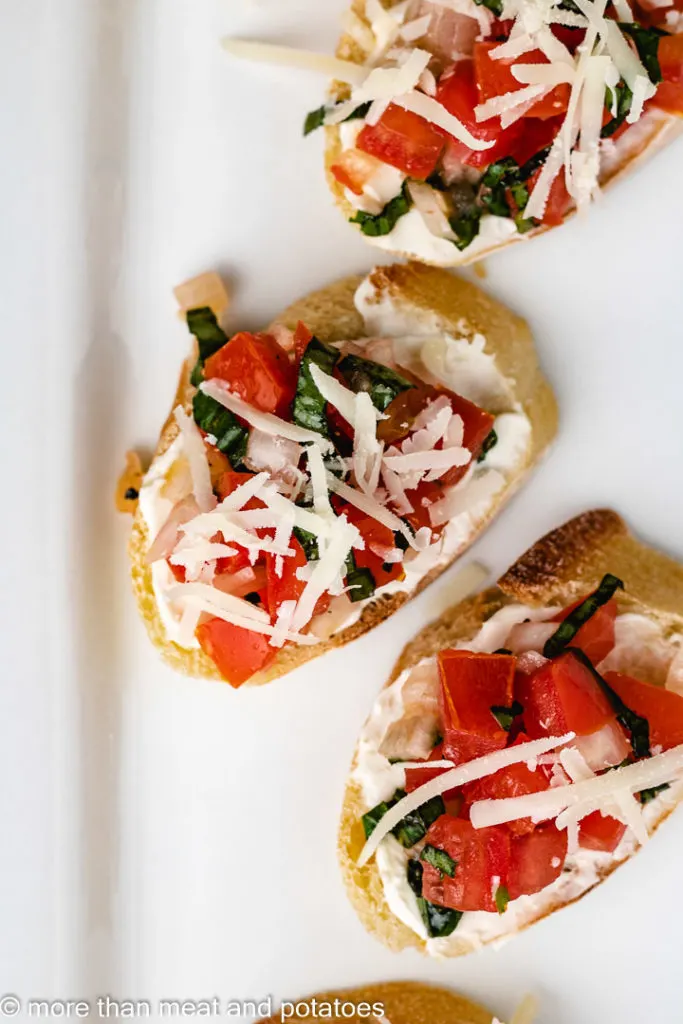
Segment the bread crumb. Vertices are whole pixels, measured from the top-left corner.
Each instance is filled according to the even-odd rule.
[[[122,513],[135,514],[139,498],[139,493],[144,474],[141,458],[136,451],[131,450],[126,453],[126,465],[119,478],[116,489],[115,500],[117,510]]]
[[[487,270],[484,260],[474,262],[472,268],[474,273],[476,277],[482,280],[487,278]]]

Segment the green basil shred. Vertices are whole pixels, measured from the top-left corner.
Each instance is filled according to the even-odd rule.
[[[188,328],[197,340],[198,344],[199,355],[190,379],[193,386],[197,387],[203,379],[203,369],[205,361],[225,345],[229,339],[218,323],[216,316],[209,306],[187,310],[186,316]]]
[[[199,390],[193,398],[193,418],[201,430],[216,437],[216,447],[227,456],[233,469],[238,470],[242,468],[242,463],[246,454],[248,439],[248,430],[240,424],[236,417],[219,403]]]
[[[345,586],[349,588],[347,595],[352,603],[365,600],[373,596],[376,589],[376,585],[375,580],[369,568],[359,567],[355,566],[347,573],[345,580]]]
[[[608,123],[603,126],[601,133],[601,138],[608,138],[612,136],[622,124],[630,110],[632,101],[632,91],[623,80],[616,85],[616,112]],[[614,101],[614,95],[611,89],[607,88],[606,93],[606,107],[611,111]]]
[[[492,429],[483,442],[480,454],[477,459],[477,462],[483,462],[487,454],[498,442],[498,436],[494,428]]]
[[[411,859],[408,863],[407,872],[408,884],[416,897],[419,910],[429,937],[446,937],[454,931],[462,917],[462,912],[437,905],[428,901],[422,896],[423,878],[423,867],[419,861]]]
[[[665,791],[671,787],[668,783],[663,783],[663,784],[648,788],[643,790],[638,793],[641,803],[644,805],[657,797],[660,793]]]
[[[455,874],[457,863],[446,851],[428,844],[426,844],[419,858],[438,870],[441,876],[446,875],[452,878]]]
[[[486,7],[489,10],[497,17],[501,17],[503,13],[503,5],[502,0],[474,0],[477,5]]]
[[[384,412],[391,402],[402,392],[414,387],[412,383],[391,369],[380,364],[355,355],[347,355],[340,362],[338,368],[351,390],[357,393],[363,391],[369,393],[374,405],[380,412]]]
[[[406,182],[404,182],[401,192],[387,203],[379,214],[373,215],[363,211],[358,211],[349,221],[358,224],[365,235],[372,237],[384,236],[391,232],[400,218],[408,212],[412,205],[412,201],[407,191]]]
[[[295,526],[292,533],[301,545],[308,561],[318,560],[319,556],[319,550],[316,536],[312,533],[301,528]]]
[[[315,363],[326,374],[331,374],[339,356],[337,349],[313,337],[306,349],[301,360],[292,412],[293,422],[299,426],[312,430],[326,437],[329,437],[329,428],[325,411],[326,402],[314,383],[310,370],[311,363]]]
[[[592,593],[565,618],[559,625],[557,630],[546,642],[543,649],[543,655],[550,659],[557,657],[573,640],[581,627],[604,605],[613,597],[617,589],[624,589],[624,583],[617,577],[608,573],[603,578],[597,589]]]
[[[307,136],[314,131],[323,126],[326,115],[335,107],[333,106],[323,105],[307,114],[304,123],[303,135]],[[355,108],[343,121],[348,121],[363,118],[367,115],[371,105],[370,100]]]
[[[523,713],[523,707],[518,701],[514,701],[510,707],[504,706],[491,706],[491,712],[503,730],[509,732],[515,717]],[[506,651],[501,653],[510,653]]]
[[[662,75],[658,57],[658,53],[660,38],[668,33],[653,27],[645,27],[635,23],[620,22],[619,26],[621,30],[632,38],[641,61],[645,68],[651,81],[655,84],[662,82]]]
[[[621,698],[597,671],[588,657],[580,650],[569,646],[565,651],[575,657],[589,670],[614,709],[617,719],[630,735],[633,752],[637,758],[646,758],[651,756],[649,729],[649,723],[647,719],[639,715],[627,706]]]
[[[495,902],[498,913],[501,914],[505,913],[510,899],[508,890],[505,885],[499,885],[495,894]]]
[[[407,815],[392,829],[392,833],[405,848],[409,848],[425,836],[429,828],[438,817],[446,812],[442,797],[438,795]],[[405,791],[398,789],[390,801],[383,801],[362,816],[362,822],[366,838],[369,838],[378,823],[391,807],[406,795]]]

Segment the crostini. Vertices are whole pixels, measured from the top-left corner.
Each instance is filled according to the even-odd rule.
[[[135,594],[150,636],[171,664],[190,675],[226,680],[235,687],[277,678],[310,658],[367,632],[430,582],[459,556],[517,487],[556,433],[557,413],[553,393],[542,375],[527,324],[471,284],[444,271],[417,265],[378,268],[366,276],[345,279],[294,304],[264,334],[239,333],[228,339],[210,308],[190,309],[187,322],[198,343],[184,366],[172,411],[163,429],[156,454],[141,485],[130,548]]]
[[[432,956],[457,956],[505,939],[583,896],[642,846],[683,797],[683,566],[636,541],[615,512],[601,510],[584,513],[540,540],[493,587],[451,609],[406,647],[361,734],[344,803],[340,836],[341,864],[349,895],[365,927],[393,950],[413,946]]]
[[[678,6],[654,1],[554,0],[544,4],[522,0],[354,0],[337,53],[340,63],[330,102],[308,115],[305,131],[326,124],[326,169],[333,193],[345,216],[377,247],[444,267],[463,264],[562,223],[572,211],[586,207],[604,186],[680,133],[683,122],[683,43]],[[344,74],[343,64],[365,72]]]
[[[284,1024],[288,1021],[316,1021],[343,1020],[356,1024],[370,1020],[384,1024],[504,1024],[483,1007],[460,995],[444,988],[413,982],[391,982],[320,993],[313,997],[283,1004],[277,1013],[257,1024]],[[508,1024],[532,1024],[536,1018],[536,1000],[528,995],[523,1000]]]

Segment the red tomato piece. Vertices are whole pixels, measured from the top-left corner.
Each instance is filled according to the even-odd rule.
[[[277,649],[269,645],[267,636],[232,624],[218,618],[211,618],[197,626],[195,634],[202,650],[215,663],[225,680],[234,688],[238,688],[257,672],[267,666],[276,657]]]
[[[541,223],[546,226],[560,226],[564,221],[567,213],[571,206],[573,201],[566,187],[564,171],[560,170],[552,183]],[[529,192],[531,193],[541,171],[541,167],[530,178],[528,184]]]
[[[613,817],[604,815],[598,810],[584,817],[579,824],[579,844],[582,848],[613,853],[626,831],[626,826]]]
[[[522,166],[539,152],[552,144],[563,122],[562,117],[544,119],[526,118],[521,119],[521,133],[512,147],[510,155]]]
[[[298,365],[305,351],[313,337],[312,333],[306,325],[302,321],[298,321],[294,333],[294,349]]]
[[[551,63],[543,52],[537,49],[523,54],[521,57],[512,59],[490,57],[490,52],[500,44],[496,42],[477,41],[474,47],[474,62],[476,82],[479,102],[484,102],[494,97],[525,88],[513,75],[512,68],[515,64],[546,64]],[[570,85],[564,83],[555,87],[545,96],[536,101],[526,112],[524,116],[543,119],[554,117],[567,110],[570,92]]]
[[[549,788],[548,779],[541,770],[531,771],[523,762],[509,766],[482,779],[463,787],[463,795],[469,804],[478,800],[516,797],[544,791]],[[534,830],[535,826],[529,817],[509,822],[507,827],[515,834],[525,834]]]
[[[510,899],[514,900],[520,896],[540,892],[554,881],[561,873],[567,853],[567,830],[558,830],[554,823],[548,823],[537,827],[534,831],[522,836],[513,837],[511,841],[510,863],[507,886]]]
[[[286,417],[295,393],[296,383],[296,372],[287,354],[271,335],[240,332],[205,362],[204,373],[206,380],[216,378],[225,381],[240,398],[262,411]]]
[[[296,575],[296,571],[307,564],[307,559],[303,548],[299,541],[293,535],[288,546],[295,551],[295,555],[282,558],[282,575],[277,574],[277,556],[267,552],[265,556],[267,581],[267,608],[273,622],[280,606],[283,602],[292,600],[298,601],[305,587],[305,581],[300,580]],[[319,614],[326,610],[330,602],[329,594],[323,594],[316,604],[315,613]]]
[[[357,148],[417,179],[426,179],[434,170],[445,145],[445,135],[423,118],[391,103],[375,125],[365,124],[357,138]]]
[[[365,543],[365,548],[361,550],[353,549],[357,568],[366,568],[371,572],[377,588],[393,580],[400,580],[405,576],[402,563],[386,563],[386,554],[396,547],[394,534],[391,530],[352,505],[347,505],[340,511],[347,516],[348,521],[357,527]]]
[[[637,714],[647,719],[649,723],[650,743],[652,747],[660,746],[665,750],[683,743],[683,697],[661,686],[643,682],[624,674],[615,672],[607,672],[604,676],[605,680],[617,693],[628,707]]]
[[[428,901],[462,911],[496,911],[495,897],[496,877],[503,886],[507,882],[510,859],[510,832],[499,826],[475,830],[470,821],[443,814],[429,829],[426,839],[427,843],[446,851],[457,864],[453,879],[446,875],[441,877],[439,871],[430,865],[425,864],[423,874],[423,894]]]
[[[493,428],[495,417],[472,402],[452,392],[447,392],[453,411],[462,417],[464,426],[463,445],[472,452],[472,461],[476,461],[482,449],[483,444]],[[450,486],[458,482],[467,472],[469,465],[462,467],[454,467],[441,477],[441,483],[446,486]]]
[[[658,107],[674,114],[683,114],[683,34],[661,36],[657,53],[663,80],[658,86],[652,102]]]
[[[437,90],[436,99],[452,114],[460,120],[475,138],[494,144],[485,150],[472,150],[463,142],[450,136],[448,144],[449,158],[458,159],[469,166],[482,169],[509,154],[522,129],[521,124],[516,123],[506,129],[502,128],[498,117],[488,119],[483,122],[477,121],[474,110],[480,101],[475,83],[473,66],[471,61],[464,60],[459,62],[440,79]]]
[[[596,665],[606,657],[614,647],[615,641],[615,631],[614,624],[618,610],[616,601],[613,597],[605,605],[601,606],[577,632],[571,645],[582,650],[591,661]],[[584,601],[585,596],[554,617],[553,621],[561,622],[577,607]]]
[[[350,149],[342,152],[336,162],[330,166],[330,172],[338,182],[357,195],[362,195],[364,186],[377,171],[381,167],[381,163],[374,157],[357,149]]]
[[[561,735],[571,730],[580,736],[594,733],[615,719],[615,714],[607,698],[587,667],[570,653],[565,652],[528,676],[518,672],[516,679],[517,697],[524,709],[525,732],[533,739],[548,735]]]
[[[415,488],[405,492],[413,508],[413,512],[406,513],[404,517],[416,531],[422,527],[426,527],[438,533],[444,527],[432,527],[429,511],[431,505],[443,498],[445,494],[444,486],[437,481],[423,481]]]
[[[444,759],[443,747],[442,743],[438,743],[434,748],[428,760],[424,762],[424,767],[406,768],[405,775],[405,789],[407,793],[411,792],[449,769],[445,768],[429,768],[428,766],[430,761],[436,761]]]
[[[255,475],[251,473],[228,470],[222,474],[216,485],[216,493],[222,501]],[[217,574],[235,573],[251,564],[247,549],[238,544],[231,542],[230,546],[237,550],[237,554],[217,560],[217,570]],[[265,507],[263,502],[256,498],[251,498],[244,507],[247,511]]]
[[[443,749],[446,757],[458,764],[506,746],[508,735],[502,728],[491,711],[492,706],[511,706],[513,698],[513,683],[515,671],[515,657],[507,655],[485,654],[456,650],[447,650],[439,653],[438,658],[441,686],[440,694],[443,714],[444,738]]]

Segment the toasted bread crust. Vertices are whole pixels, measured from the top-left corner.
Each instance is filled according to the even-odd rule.
[[[623,161],[601,176],[601,187],[611,185],[639,166],[683,132],[683,118],[657,110],[657,117],[653,118],[649,131],[627,155]],[[326,126],[325,131],[325,172],[329,187],[337,204],[347,221],[357,212],[346,197],[343,186],[332,174],[331,167],[338,161],[342,151],[341,135],[339,126]],[[437,265],[453,267],[463,266],[475,261],[481,261],[494,253],[511,245],[527,241],[554,228],[546,225],[537,227],[523,234],[518,234],[501,243],[492,244],[486,248],[479,248],[474,252],[460,251],[453,246],[453,260]],[[370,55],[347,33],[343,33],[338,43],[336,56],[359,64],[365,63]],[[350,94],[349,87],[341,83],[333,83],[331,94],[335,100],[347,99]],[[365,22],[365,0],[352,0],[351,9]],[[381,0],[382,5],[388,10],[401,0]],[[417,258],[415,253],[396,251],[393,253],[408,259]],[[575,211],[570,211],[565,220],[574,216]]]
[[[683,566],[639,541],[630,533],[621,517],[611,510],[603,509],[585,512],[542,538],[509,568],[497,585],[447,610],[439,619],[422,630],[403,650],[386,685],[390,685],[404,671],[445,648],[472,638],[495,611],[512,601],[532,605],[565,604],[596,585],[608,570],[624,580],[626,590],[616,595],[621,611],[638,609],[666,628],[683,628]],[[381,878],[374,859],[359,868],[357,861],[365,840],[359,819],[368,810],[358,784],[350,777],[342,806],[338,846],[340,865],[348,896],[366,929],[394,952],[411,946],[426,954],[427,944],[393,914],[386,901]],[[569,903],[560,898],[523,925],[523,930]],[[467,940],[457,943],[457,930],[450,955],[458,957],[474,950]],[[610,864],[600,872],[597,884],[605,880],[627,857]],[[672,811],[666,807],[655,824],[655,830]],[[587,894],[588,889],[569,902],[575,902]],[[354,755],[352,773],[358,762]]]
[[[391,1024],[491,1024],[493,1017],[489,1011],[460,995],[443,988],[414,982],[391,982],[320,993],[308,999],[295,1001],[303,1007],[299,1015],[289,1016],[287,1020],[329,1021],[330,1017],[312,1012],[314,998],[318,1005],[339,1000],[343,1003],[358,1005],[362,1003],[381,1004],[384,1008],[384,1014]],[[367,1024],[368,1016],[344,1015],[343,1019],[351,1024]],[[257,1024],[282,1024],[282,1016],[277,1014]],[[303,1005],[307,1006],[308,1012],[304,1012]]]
[[[523,470],[524,476],[553,439],[557,430],[557,408],[553,393],[542,374],[527,323],[468,282],[463,281],[446,271],[414,263],[378,268],[371,276],[381,295],[390,294],[395,302],[426,316],[436,314],[444,329],[470,337],[481,333],[486,339],[486,351],[493,356],[531,423],[531,443]],[[214,663],[199,650],[186,651],[167,639],[153,591],[151,569],[144,560],[151,540],[139,508],[135,516],[129,548],[134,592],[150,637],[171,667],[193,676],[224,681]],[[276,321],[292,328],[302,319],[321,340],[330,342],[365,336],[363,320],[354,305],[354,294],[363,277],[354,275],[313,293],[289,307]],[[317,646],[291,646],[283,648],[269,668],[253,677],[247,685],[259,685],[279,677],[328,650],[345,644],[375,627],[449,567],[441,564],[423,578],[414,592],[382,596],[365,607],[359,621]],[[190,383],[190,373],[196,359],[196,350],[183,366],[172,409],[181,404],[190,412],[194,389]],[[467,546],[472,543],[519,484],[521,478],[512,480],[497,502],[479,522]],[[177,435],[177,426],[171,413],[163,426],[155,458],[163,454]],[[463,552],[457,550],[450,564]]]

